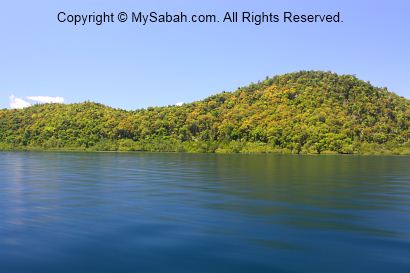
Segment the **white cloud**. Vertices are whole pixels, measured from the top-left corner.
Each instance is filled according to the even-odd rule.
[[[25,97],[29,100],[39,103],[64,103],[64,98],[60,97],[41,96],[40,96],[28,96],[30,97]]]
[[[16,97],[13,95],[12,95],[9,97],[10,101],[10,108],[15,109],[20,109],[31,106],[32,105],[28,102],[20,98]]]
[[[185,103],[181,102],[179,102],[174,105],[178,106],[181,106]]]
[[[35,103],[64,103],[64,98],[60,97],[40,96],[29,96],[25,98]],[[32,104],[24,99],[16,97],[14,96],[16,95],[10,95],[10,98],[9,96],[10,101],[9,105],[11,109],[20,109],[31,106]]]

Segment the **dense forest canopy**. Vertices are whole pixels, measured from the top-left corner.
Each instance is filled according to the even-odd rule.
[[[178,106],[154,107],[132,111],[111,108],[97,103],[88,102],[76,104],[42,104],[19,110],[0,110],[0,149],[32,149],[162,151],[213,152],[276,152],[299,153],[386,153],[409,154],[410,101],[391,92],[384,88],[378,88],[351,75],[338,75],[330,72],[302,71],[274,77],[239,89],[233,92],[225,92],[211,96],[203,100]]]

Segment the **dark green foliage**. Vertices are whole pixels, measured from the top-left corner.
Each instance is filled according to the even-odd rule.
[[[350,75],[341,76],[328,72],[309,72],[303,71],[266,79],[262,82],[245,87],[231,93],[225,92],[207,98],[203,100],[179,106],[155,107],[134,111],[125,111],[90,102],[67,105],[52,104],[38,105],[21,110],[0,110],[0,149],[60,149],[122,151],[238,152],[345,153],[386,153],[409,154],[410,101],[384,89],[374,87]]]

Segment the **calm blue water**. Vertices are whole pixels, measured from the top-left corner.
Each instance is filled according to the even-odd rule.
[[[0,273],[36,272],[190,272],[372,272],[410,272],[410,157],[236,155],[117,153],[0,153]]]

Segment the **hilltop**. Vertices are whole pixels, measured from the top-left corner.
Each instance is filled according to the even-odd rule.
[[[298,153],[383,153],[410,154],[410,101],[383,88],[376,87],[351,75],[338,75],[330,72],[310,71],[302,71],[268,78],[261,82],[240,88],[233,92],[225,92],[214,95],[202,100],[178,106],[154,107],[132,111],[116,109],[96,103],[88,102],[76,104],[42,104],[19,110],[0,110],[0,149],[7,150],[57,149],[68,150],[173,151],[188,152],[275,152]]]

